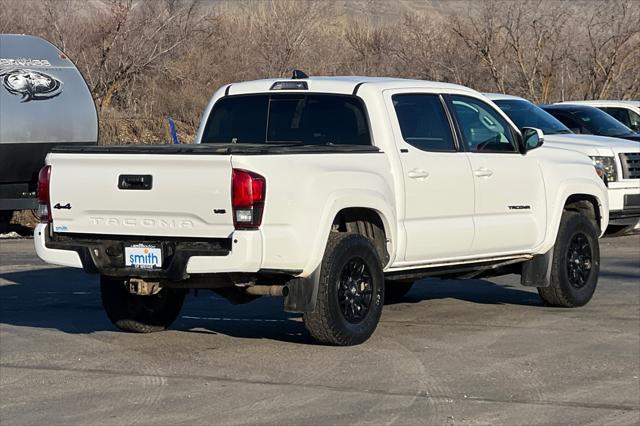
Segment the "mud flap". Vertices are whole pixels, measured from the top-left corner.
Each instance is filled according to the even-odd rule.
[[[552,247],[548,252],[542,255],[536,255],[530,260],[522,264],[521,285],[535,287],[548,287],[550,284],[551,273],[554,249]]]
[[[290,281],[286,285],[286,293],[284,297],[284,311],[292,313],[297,313],[314,312],[317,300],[320,272],[319,268],[306,278],[296,278]]]

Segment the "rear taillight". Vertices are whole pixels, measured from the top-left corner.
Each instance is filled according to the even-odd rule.
[[[264,177],[250,171],[239,169],[233,169],[232,174],[232,202],[234,225],[236,229],[257,229],[261,224],[264,206],[266,191],[266,182]]]
[[[38,176],[37,195],[39,205],[38,206],[38,215],[41,222],[46,223],[52,222],[50,199],[50,186],[51,166],[47,165],[41,169]]]

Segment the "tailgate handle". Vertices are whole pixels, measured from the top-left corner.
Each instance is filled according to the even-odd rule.
[[[120,175],[118,178],[118,188],[124,190],[150,190],[152,187],[153,179],[153,175]]]

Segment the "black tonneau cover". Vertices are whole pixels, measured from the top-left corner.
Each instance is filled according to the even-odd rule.
[[[132,145],[88,146],[62,146],[53,148],[51,152],[56,153],[116,154],[156,154],[177,155],[181,154],[198,155],[272,155],[295,154],[326,153],[375,153],[380,152],[379,148],[371,145],[307,145],[285,144],[243,144],[194,144]]]

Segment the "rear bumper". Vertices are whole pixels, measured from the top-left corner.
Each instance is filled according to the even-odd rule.
[[[46,262],[64,266],[82,268],[87,272],[114,276],[180,280],[185,279],[191,274],[239,272],[247,272],[251,273],[259,271],[262,261],[262,235],[260,231],[236,231],[228,239],[198,239],[101,235],[85,235],[61,234],[50,236],[47,224],[38,224],[34,233],[35,248],[39,257]],[[124,266],[123,246],[148,242],[161,247],[163,252],[163,267],[156,269],[143,269]]]

